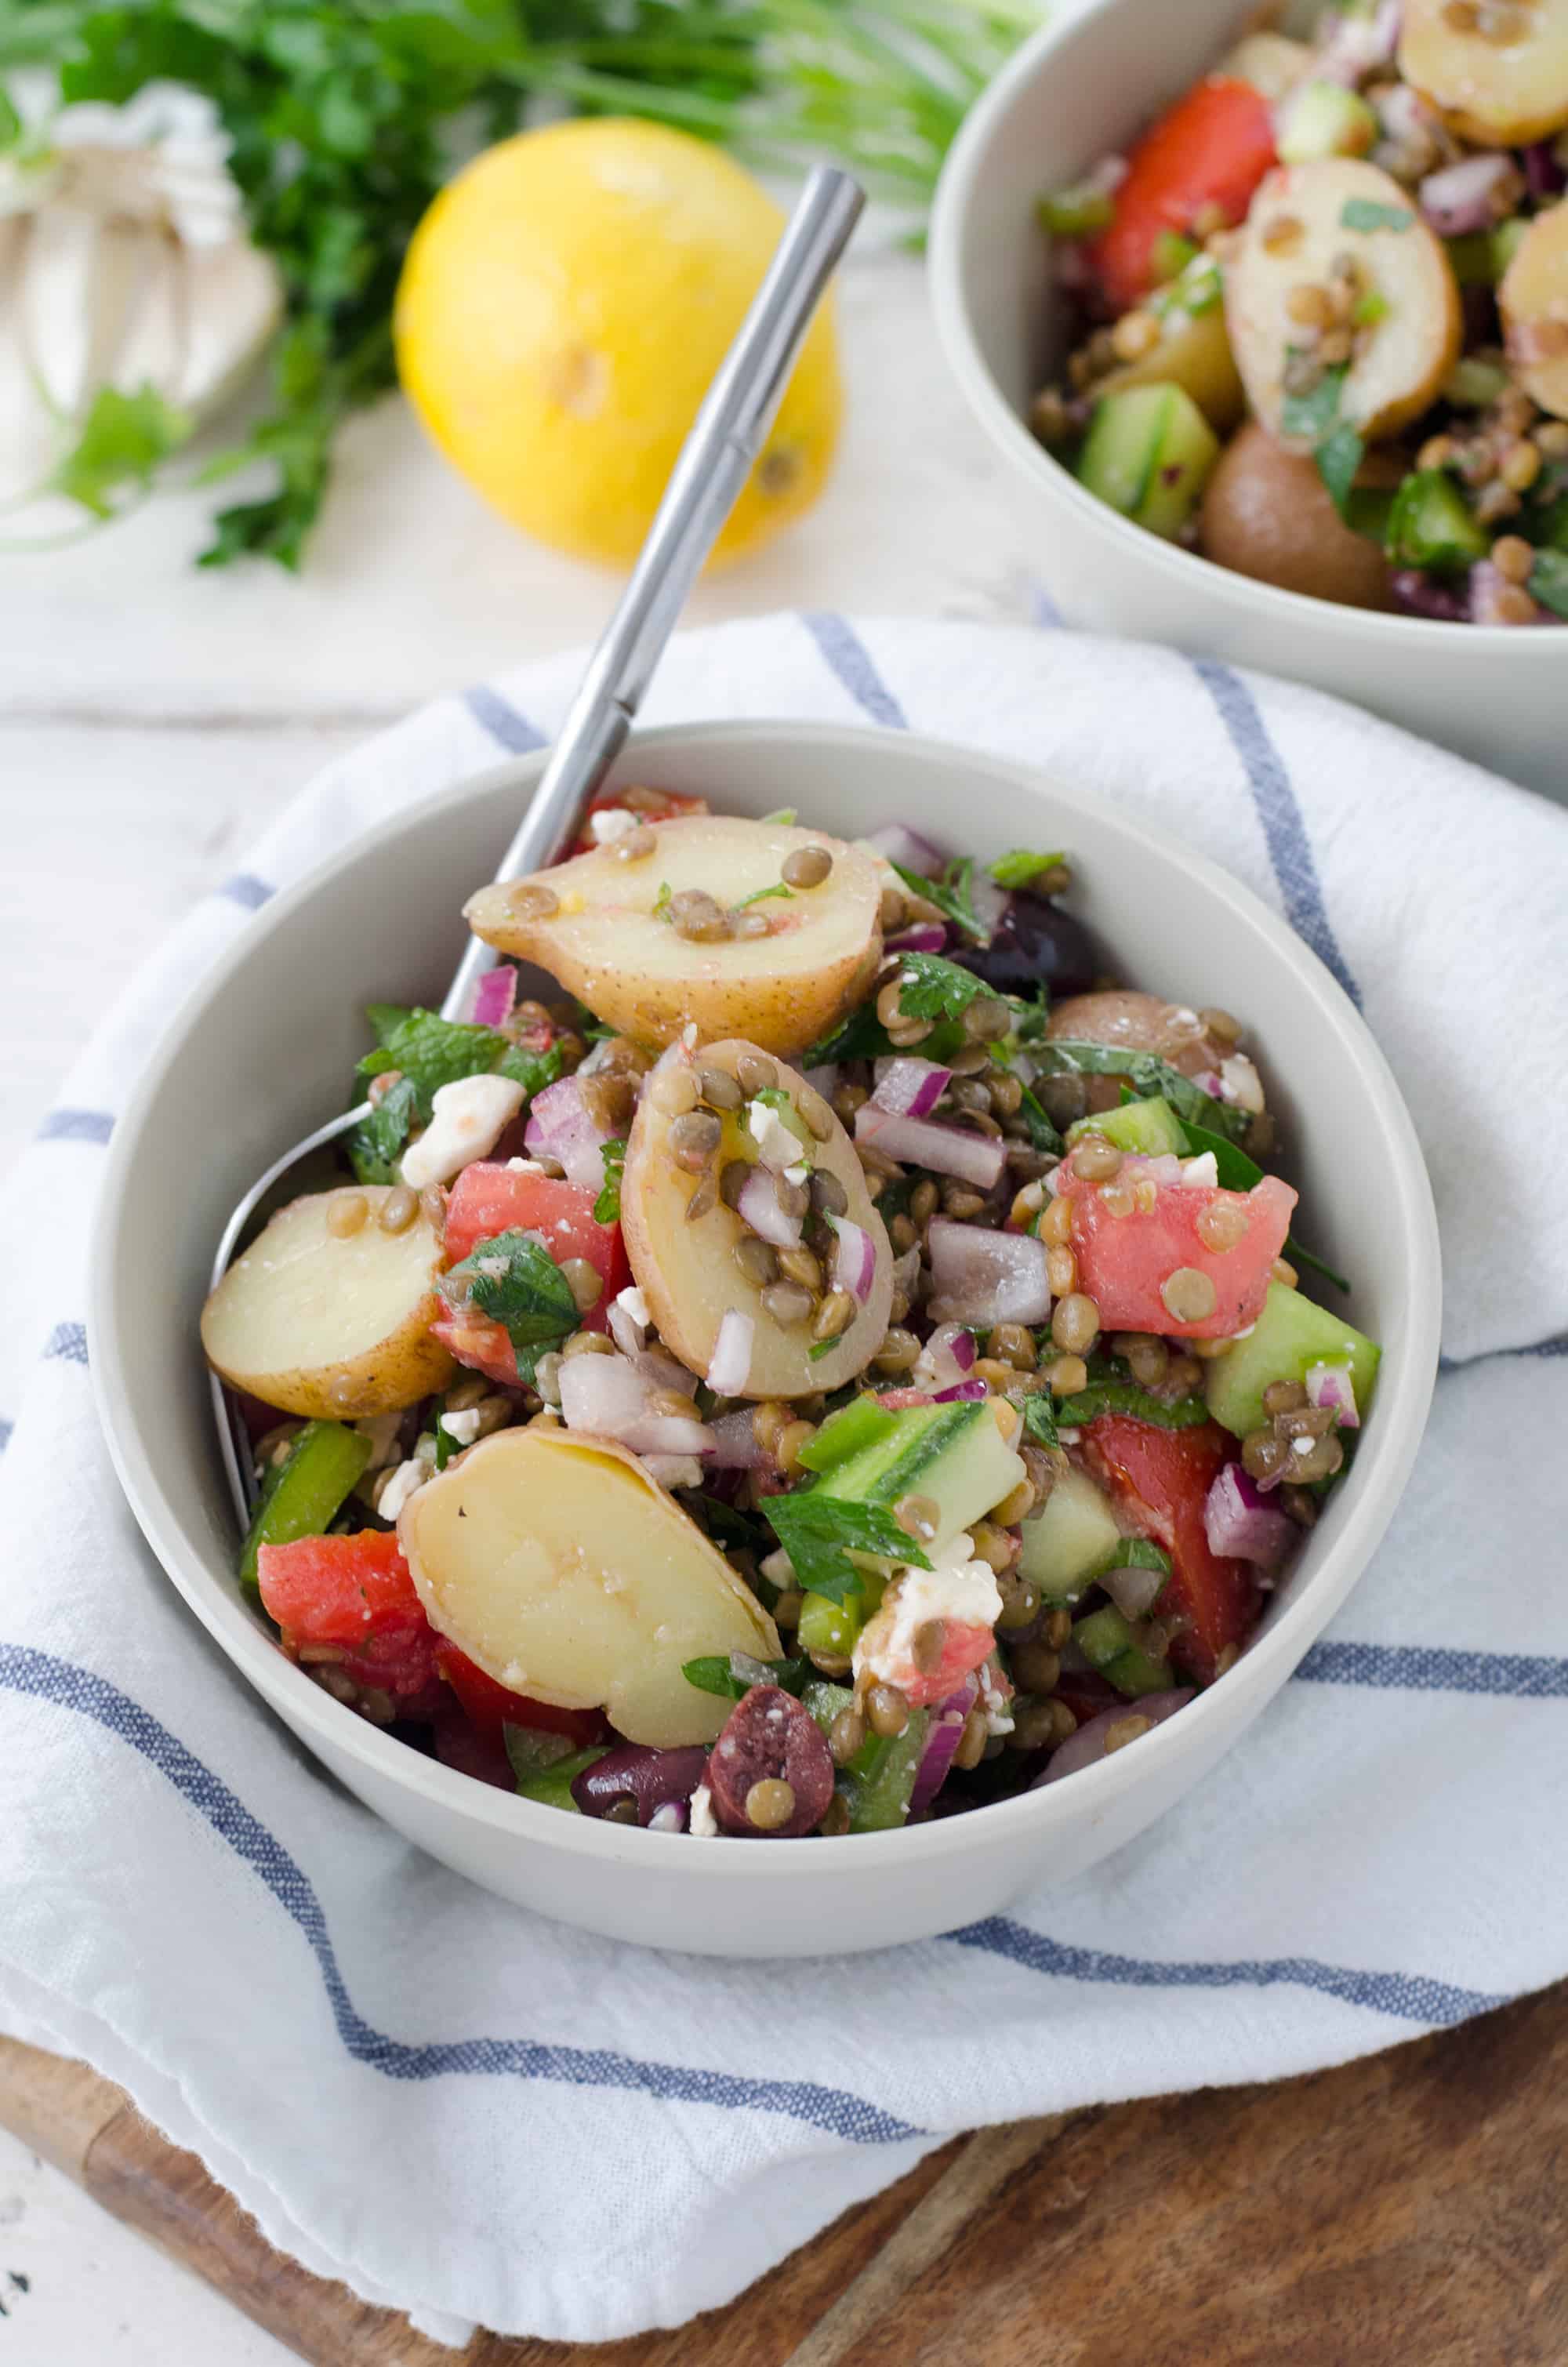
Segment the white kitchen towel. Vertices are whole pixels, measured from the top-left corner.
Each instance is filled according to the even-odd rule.
[[[170,1011],[273,894],[376,819],[555,730],[579,673],[575,655],[434,706],[323,775],[109,1012],[5,1195],[1,1410],[15,1421],[0,1470],[0,2027],[98,2064],[241,2198],[276,2244],[455,2339],[468,2320],[540,2337],[603,2340],[717,2305],[954,2130],[1092,2101],[1301,2072],[1449,2024],[1568,1972],[1568,1611],[1558,1478],[1568,1423],[1568,814],[1315,694],[1160,651],[1060,634],[783,615],[677,640],[651,693],[649,721],[789,715],[932,732],[1030,764],[1182,835],[1280,910],[1359,1002],[1404,1086],[1434,1172],[1447,1264],[1446,1365],[1416,1478],[1374,1567],[1292,1684],[1197,1794],[1112,1862],[981,1925],[876,1957],[733,1966],[613,1944],[508,1908],[418,1853],[330,1783],[228,1667],[161,1577],[122,1503],[94,1421],[83,1325],[85,1247],[111,1126]],[[823,818],[852,827],[824,777]]]

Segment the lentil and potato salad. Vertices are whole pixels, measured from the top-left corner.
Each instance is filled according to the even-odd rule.
[[[348,1708],[463,1772],[558,1809],[697,1837],[784,1838],[893,1829],[1056,1781],[1138,1739],[1225,1674],[1352,1451],[1376,1381],[1379,1347],[1299,1286],[1303,1266],[1342,1287],[1293,1238],[1297,1193],[1276,1173],[1266,1089],[1238,1017],[1123,983],[1074,915],[1065,856],[1017,849],[983,866],[893,826],[851,845],[786,816],[743,821],[661,789],[626,788],[598,799],[569,859],[469,900],[470,924],[499,954],[469,1024],[372,1004],[367,1117],[347,1139],[346,1169],[271,1217],[209,1299],[202,1341],[248,1421],[261,1495],[238,1571],[297,1664]]]
[[[1352,0],[1320,9],[1313,40],[1249,34],[1120,155],[1040,202],[1059,278],[1077,314],[1065,376],[1042,389],[1031,414],[1035,432],[1096,496],[1140,525],[1240,573],[1295,593],[1444,622],[1519,627],[1568,621],[1568,0]]]

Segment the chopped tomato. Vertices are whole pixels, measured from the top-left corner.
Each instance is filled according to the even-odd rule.
[[[545,1703],[509,1690],[490,1676],[449,1640],[443,1639],[436,1648],[436,1666],[473,1726],[484,1734],[499,1738],[505,1725],[512,1724],[568,1736],[583,1748],[603,1738],[605,1723],[600,1711],[574,1709]]]
[[[583,1329],[605,1330],[610,1302],[631,1280],[619,1224],[601,1224],[593,1216],[596,1195],[592,1189],[533,1172],[518,1172],[497,1161],[476,1161],[461,1171],[447,1205],[445,1241],[451,1263],[460,1263],[481,1241],[515,1229],[536,1235],[558,1264],[572,1259],[583,1259],[599,1272],[604,1286],[598,1301],[583,1319]]]
[[[435,1681],[435,1637],[423,1612],[395,1533],[366,1531],[352,1535],[311,1536],[258,1548],[258,1580],[263,1603],[281,1630],[285,1650],[319,1659],[328,1657],[357,1682],[391,1692],[402,1716],[427,1716],[442,1697]]]
[[[1227,1648],[1242,1648],[1256,1624],[1260,1598],[1252,1565],[1213,1554],[1207,1544],[1204,1504],[1214,1478],[1235,1453],[1234,1439],[1215,1422],[1173,1431],[1122,1414],[1097,1417],[1083,1432],[1082,1452],[1092,1476],[1109,1489],[1129,1527],[1156,1540],[1172,1557],[1172,1574],[1159,1600],[1158,1615],[1180,1615],[1187,1623],[1172,1639],[1171,1659],[1201,1683],[1213,1682]]]
[[[502,1387],[522,1387],[514,1344],[503,1326],[496,1319],[468,1310],[446,1316],[430,1325],[432,1333],[461,1365],[479,1372]]]
[[[1245,219],[1256,188],[1277,160],[1270,106],[1250,84],[1229,77],[1212,76],[1194,86],[1144,133],[1130,153],[1127,173],[1114,194],[1114,221],[1089,245],[1089,264],[1115,313],[1135,308],[1156,284],[1156,248],[1164,232],[1190,238],[1221,223],[1201,224],[1199,215],[1211,209],[1230,227]]]
[[[1072,1713],[1081,1727],[1109,1709],[1128,1707],[1127,1698],[1116,1691],[1107,1679],[1091,1670],[1063,1670],[1053,1697],[1062,1702]]]
[[[1072,1201],[1072,1237],[1080,1289],[1094,1299],[1104,1331],[1125,1331],[1195,1339],[1230,1336],[1255,1321],[1264,1304],[1274,1263],[1281,1251],[1298,1195],[1277,1177],[1265,1177],[1247,1194],[1171,1181],[1154,1183],[1154,1206],[1136,1205],[1139,1189],[1151,1184],[1157,1162],[1128,1160],[1109,1184],[1080,1178],[1071,1159],[1057,1171],[1057,1185]],[[1181,1320],[1163,1296],[1173,1276],[1182,1272],[1201,1274],[1213,1285],[1216,1301],[1210,1314]],[[1231,1249],[1213,1249],[1203,1237],[1221,1210],[1247,1220],[1243,1234]],[[1120,1215],[1130,1191],[1135,1205]],[[1180,1285],[1171,1294],[1181,1304]]]
[[[641,821],[654,822],[696,814],[705,814],[710,810],[705,798],[649,788],[638,788],[637,806],[629,807],[627,791],[617,789],[605,790],[595,797],[588,807],[584,828],[570,851],[574,855],[595,850],[601,842],[593,836],[587,819],[595,812],[615,810],[634,810]]]

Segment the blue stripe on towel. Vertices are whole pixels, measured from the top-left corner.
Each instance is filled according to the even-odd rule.
[[[802,612],[801,620],[830,670],[850,696],[875,723],[889,729],[908,730],[908,719],[900,706],[882,680],[863,643],[843,617],[834,612]]]
[[[40,1353],[44,1360],[66,1361],[85,1366],[88,1361],[87,1339],[85,1325],[79,1322],[62,1322],[53,1327]]]
[[[464,703],[479,725],[508,753],[520,755],[536,752],[547,744],[546,736],[525,717],[489,685],[481,683],[470,687],[463,693]]]
[[[1248,687],[1232,669],[1214,661],[1197,660],[1193,668],[1212,697],[1246,773],[1288,918],[1292,927],[1322,961],[1359,1009],[1361,1002],[1360,992],[1345,962],[1326,911],[1314,857],[1290,776]]]
[[[101,1145],[108,1143],[114,1124],[113,1114],[103,1111],[60,1107],[46,1114],[39,1127],[37,1138],[41,1141],[66,1140]]]
[[[1416,1691],[1454,1691],[1471,1694],[1540,1699],[1568,1699],[1568,1659],[1459,1649],[1425,1645],[1397,1646],[1327,1641],[1313,1645],[1294,1673],[1300,1681]]]
[[[224,881],[216,892],[221,897],[251,911],[258,909],[276,892],[272,885],[254,874],[240,873]]]
[[[412,2044],[377,2031],[361,2017],[349,1997],[319,1898],[303,1870],[279,1841],[216,1775],[150,1713],[98,1675],[31,1648],[0,1644],[0,1685],[89,1717],[146,1759],[255,1874],[299,1928],[315,1957],[340,2039],[353,2059],[390,2078],[417,2081],[454,2074],[501,2076],[639,2091],[656,2100],[770,2112],[808,2124],[848,2142],[872,2145],[905,2142],[926,2135],[858,2095],[809,2081],[757,2078],[637,2058],[607,2049],[584,2049],[522,2039],[477,2038]]]
[[[1526,1357],[1550,1359],[1568,1356],[1568,1333],[1555,1335],[1538,1342],[1482,1352],[1473,1356],[1463,1358],[1439,1357],[1440,1372],[1462,1371],[1496,1359]]]
[[[1296,1957],[1228,1962],[1159,1962],[1065,1944],[1005,1917],[994,1917],[947,1935],[959,1944],[1007,1958],[1021,1967],[1049,1976],[1145,1988],[1210,1988],[1303,1987],[1347,2003],[1427,2026],[1452,2025],[1506,2002],[1506,1997],[1465,1989],[1422,1975],[1363,1972]]]

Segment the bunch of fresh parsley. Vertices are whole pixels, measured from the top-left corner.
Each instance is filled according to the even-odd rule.
[[[921,207],[966,107],[1039,14],[1039,0],[14,0],[0,14],[0,73],[27,64],[58,72],[62,100],[122,103],[151,80],[165,78],[209,95],[226,125],[253,240],[276,260],[286,289],[287,319],[272,357],[272,406],[243,442],[207,465],[207,481],[263,459],[274,471],[270,493],[220,511],[205,566],[259,553],[297,568],[330,479],[333,444],[344,419],[394,384],[390,309],[412,232],[465,155],[522,126],[531,102],[651,118],[729,144],[754,164],[789,167],[821,151],[848,163],[874,190]],[[193,425],[150,389],[100,396],[52,483],[98,517],[115,514],[116,496],[147,491]],[[0,151],[22,136],[20,122],[0,91]]]

